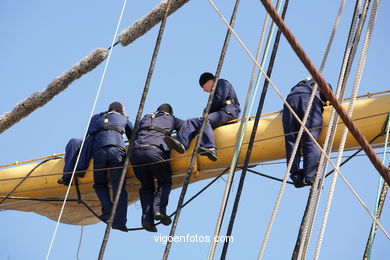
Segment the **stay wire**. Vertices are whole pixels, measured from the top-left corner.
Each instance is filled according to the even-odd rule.
[[[143,92],[139,106],[134,126],[131,137],[131,142],[128,149],[125,161],[118,186],[118,188],[113,204],[111,211],[110,217],[108,221],[104,236],[100,250],[98,258],[100,260],[102,260],[104,255],[105,249],[108,242],[110,232],[115,214],[126,176],[127,169],[129,164],[129,157],[131,153],[134,143],[135,138],[137,134],[140,121],[146,99],[150,84],[154,69],[162,38],[170,8],[172,0],[168,0],[166,4],[166,8],[163,19],[162,19],[156,42],[151,61]]]
[[[230,170],[227,177],[225,188],[217,221],[213,237],[218,237],[220,233],[221,228],[230,194],[232,187],[237,163],[241,149],[251,111],[253,106],[256,95],[261,77],[261,74],[259,73],[257,78],[257,82],[252,92],[253,84],[250,84],[248,89],[245,103],[240,124],[238,129],[234,146],[233,158],[231,159],[230,166]],[[269,31],[260,66],[263,67],[265,63],[273,35],[274,31],[275,24],[272,23]],[[217,244],[217,240],[212,240],[209,252],[209,259],[213,259],[214,257]],[[260,40],[258,54],[262,45],[264,37],[263,32]],[[280,8],[282,0],[277,0],[277,4],[278,8]],[[254,68],[252,73],[252,77],[254,77],[256,67],[254,63]],[[251,79],[251,83],[253,83],[253,79]],[[264,29],[267,26],[263,26]],[[211,0],[210,3],[213,4]]]
[[[99,85],[95,98],[91,111],[87,125],[87,126],[84,133],[84,137],[86,136],[87,136],[87,132],[89,127],[89,124],[95,110],[96,105],[104,80],[110,60],[112,51],[112,48],[110,48],[108,56]],[[65,207],[66,201],[70,191],[70,184],[69,186],[66,193],[63,204],[59,215],[50,245],[46,256],[46,260],[50,259],[49,258],[54,241],[62,215]],[[120,26],[127,0],[124,0],[120,15],[118,21],[115,32],[113,37],[111,46],[114,45],[115,40]],[[76,167],[79,161],[81,152],[80,153],[79,151],[70,181],[70,183],[72,182],[75,174]],[[83,138],[82,145],[81,143],[80,151],[81,151],[84,145],[85,139],[86,138]]]
[[[215,93],[217,85],[219,79],[227,49],[231,36],[231,31],[227,30],[226,36],[220,56],[217,68],[216,70],[214,82],[212,86],[211,92],[208,99],[207,106],[204,112],[202,120],[202,124],[197,136],[193,153],[192,154],[190,162],[183,184],[177,207],[177,212],[175,216],[174,220],[172,224],[169,236],[172,237],[174,236],[180,215],[181,209],[188,186],[192,173],[193,168],[195,163],[195,159],[199,149],[201,138],[203,134],[205,127],[208,122],[208,117],[211,106]],[[236,1],[231,18],[230,25],[233,26],[234,24],[237,11],[240,0],[236,0]],[[163,258],[164,260],[168,259],[170,249],[172,244],[172,240],[168,240],[164,251]]]
[[[379,219],[381,215],[384,203],[385,200],[387,195],[388,187],[387,183],[383,183],[383,178],[380,177],[378,181],[378,188],[376,201],[375,206],[375,216]],[[374,241],[377,228],[376,224],[373,222],[371,226],[371,227],[365,250],[363,257],[363,259],[365,259],[369,260],[371,257],[371,252]],[[387,148],[389,143],[390,121],[390,114],[389,112],[387,119],[386,136],[383,156],[382,158],[382,162],[385,163],[386,162],[386,158]],[[382,186],[382,188],[379,187]],[[390,163],[389,166],[390,168]]]
[[[243,187],[246,175],[246,171],[248,170],[249,160],[252,152],[254,141],[256,136],[257,130],[265,100],[268,89],[268,81],[265,80],[257,110],[255,120],[251,134],[245,159],[243,168],[240,167],[242,170],[239,183],[236,194],[233,207],[231,213],[230,219],[226,235],[226,237],[230,237],[232,233],[233,228],[235,219],[238,209],[239,202],[241,197]],[[276,56],[279,44],[282,31],[278,30],[275,38],[273,47],[268,67],[267,76],[271,77],[272,72],[274,63]],[[229,244],[229,240],[225,240],[222,252],[221,259],[226,259],[227,252]],[[284,19],[287,11],[289,0],[286,0],[283,8],[282,15],[282,19]]]
[[[343,99],[344,95],[350,75],[352,66],[357,50],[364,24],[368,6],[366,1],[362,14],[358,13],[362,2],[359,0],[356,4],[349,35],[344,56],[343,64],[340,73],[338,88],[336,96],[340,101]],[[311,192],[315,193],[314,198],[309,200],[309,208],[313,213],[309,215],[309,224],[304,231],[306,233],[305,237],[304,250],[306,251],[311,238],[313,227],[317,213],[317,208],[318,208],[323,189],[321,187],[324,185],[322,180],[327,167],[327,163],[322,155],[318,169],[316,178]],[[338,120],[339,118],[335,110],[332,110],[331,119],[331,126],[328,130],[325,143],[326,149],[329,154],[333,144]],[[356,23],[359,18],[359,23],[356,29]]]
[[[288,104],[278,89],[270,78],[266,76],[265,72],[261,68],[253,56],[245,45],[234,30],[229,24],[220,12],[214,6],[214,8],[221,18],[231,31],[245,51],[251,59],[258,67],[262,72],[270,83],[272,87],[276,92],[286,106],[291,112],[297,121],[303,126],[306,133],[320,150],[323,154],[325,153],[322,148],[311,134],[307,128]],[[353,134],[358,137],[357,139],[366,144],[369,142],[363,137],[361,133],[345,114],[345,111],[341,108],[339,103],[335,100],[333,95],[328,92],[326,94],[330,95],[339,112],[342,112],[342,117],[346,123],[352,130]],[[305,56],[301,59],[305,62],[309,62],[307,64],[310,72],[314,74],[314,75],[320,83],[323,89],[325,89],[326,84],[324,80],[318,73],[311,62],[303,51],[299,44],[297,44],[294,41],[293,47],[299,49],[299,54]],[[340,171],[336,169],[337,172],[357,199],[359,202],[370,216],[378,225],[387,237],[390,237],[386,232],[382,226],[375,218],[353,188],[347,181],[343,176]],[[278,25],[282,25],[282,32],[285,33],[286,27],[285,23],[280,18],[276,13],[274,8],[266,3],[264,4],[269,7],[272,12],[273,18],[274,16],[276,20]],[[373,148],[365,145],[363,147],[367,155],[370,159],[375,161],[375,155],[373,155]],[[295,39],[289,30],[287,34],[289,40]],[[326,158],[333,167],[335,166],[328,156],[325,154]],[[381,165],[375,165],[379,167]]]
[[[353,111],[361,80],[365,64],[366,63],[367,53],[375,23],[377,12],[379,5],[379,0],[374,0],[374,1],[370,15],[368,24],[364,38],[361,54],[358,65],[352,93],[352,99],[348,107],[348,112],[349,116],[352,116]],[[334,174],[332,178],[331,188],[330,189],[327,202],[322,224],[316,249],[315,255],[315,259],[318,259],[320,251],[327,222],[333,197],[337,179],[338,174]],[[339,147],[339,152],[338,157],[336,161],[336,167],[339,167],[341,159],[347,138],[348,130],[345,126],[344,131]],[[366,10],[368,11],[368,7]]]
[[[269,14],[277,24],[290,44],[294,51],[305,66],[318,84],[322,92],[328,99],[337,111],[344,122],[347,126],[351,133],[362,147],[367,154],[371,162],[377,170],[388,183],[390,183],[390,176],[389,171],[381,162],[372,147],[368,143],[368,142],[362,133],[352,121],[350,117],[346,113],[346,112],[342,107],[340,103],[336,98],[327,84],[325,80],[315,67],[295,37],[285,23],[277,13],[274,7],[266,0],[261,0],[261,1]]]
[[[324,155],[322,153],[317,170],[316,177],[309,194],[304,214],[299,230],[296,244],[294,249],[292,258],[300,257],[302,250],[306,249],[308,245],[308,239],[311,235],[311,228],[314,223],[314,219],[316,214],[320,196],[323,188],[317,188],[322,186],[323,179],[327,166],[327,162]],[[360,0],[356,3],[355,9],[351,24],[347,42],[344,53],[344,56],[336,91],[336,98],[341,101],[344,95],[350,73],[351,68],[355,55],[357,46],[356,37],[353,37],[355,32],[359,9],[360,9]],[[338,116],[335,109],[332,109],[329,125],[325,139],[323,148],[328,156],[330,155],[338,123]],[[326,51],[319,71],[322,73],[325,63],[328,51],[339,23],[343,9],[345,5],[345,0],[341,0],[339,9],[328,44],[327,51]],[[323,177],[320,180],[319,176]],[[313,212],[314,210],[314,214],[310,214]]]

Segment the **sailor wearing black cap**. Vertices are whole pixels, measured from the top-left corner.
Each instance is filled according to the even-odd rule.
[[[141,222],[143,227],[148,231],[153,232],[158,232],[154,224],[154,220],[159,220],[165,225],[171,224],[171,218],[166,213],[167,204],[172,185],[172,174],[169,162],[165,160],[169,159],[170,150],[164,141],[165,136],[170,136],[173,130],[179,130],[184,121],[173,116],[173,108],[168,104],[163,104],[158,107],[156,112],[145,115],[141,121],[130,159],[136,176],[141,181],[141,187],[139,191],[140,199],[142,207],[142,215]],[[157,181],[157,189],[155,186],[155,178]]]
[[[204,130],[204,133],[201,139],[199,153],[202,155],[207,156],[211,161],[217,161],[216,146],[212,130],[222,125],[231,120],[238,118],[241,111],[237,96],[232,85],[226,79],[219,79],[217,83],[215,94],[209,112],[208,121]],[[171,149],[174,149],[180,153],[184,153],[186,149],[188,149],[191,139],[194,138],[201,128],[202,122],[202,118],[192,118],[184,121],[183,125],[177,135],[177,139],[170,137],[166,137],[165,141]],[[208,72],[204,72],[199,79],[199,84],[204,91],[210,93],[216,76]]]
[[[108,184],[109,180],[107,173],[109,173],[113,191],[113,198],[115,198],[117,192],[123,165],[126,157],[125,144],[123,140],[124,133],[130,140],[133,127],[126,115],[123,104],[116,102],[111,103],[107,112],[94,115],[91,119],[88,131],[88,135],[93,139],[92,152],[92,156],[94,160],[94,189],[101,203],[102,209],[101,220],[107,221],[111,213],[112,203]],[[124,183],[122,189],[112,227],[119,230],[127,232],[126,221],[127,223],[127,209],[128,199],[126,189],[126,183]]]
[[[321,153],[320,150],[304,130],[298,150],[293,160],[292,167],[290,171],[290,177],[294,183],[295,187],[298,188],[305,186],[307,184],[311,185],[314,181],[320,158]],[[306,80],[302,80],[293,87],[287,97],[286,101],[296,113],[298,117],[302,120],[306,111],[315,82],[313,79],[307,78]],[[313,137],[317,139],[322,129],[323,118],[322,116],[324,103],[326,102],[325,96],[317,89],[313,103],[307,120],[306,125]],[[284,105],[282,121],[285,135],[285,143],[287,163],[289,162],[298,133],[300,125],[288,108]],[[302,147],[303,153],[303,169],[300,168],[300,151]]]

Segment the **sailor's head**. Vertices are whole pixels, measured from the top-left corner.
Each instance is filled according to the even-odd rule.
[[[205,72],[200,76],[199,80],[199,84],[204,91],[207,92],[211,92],[212,86],[214,82],[215,78],[215,77],[212,73],[208,72]]]
[[[170,104],[166,103],[162,104],[157,108],[157,111],[162,112],[169,113],[167,114],[173,115],[173,110]]]
[[[119,113],[125,116],[126,116],[125,112],[125,108],[123,104],[119,102],[113,102],[109,105],[108,112],[112,112],[114,111]]]

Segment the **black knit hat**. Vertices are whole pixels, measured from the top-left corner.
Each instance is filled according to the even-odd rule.
[[[199,79],[199,83],[202,88],[204,84],[211,79],[215,79],[214,75],[213,74],[209,72],[206,72],[202,74],[201,75]]]
[[[165,112],[171,114],[169,115],[173,115],[173,110],[170,104],[166,103],[162,104],[157,108],[157,111],[161,112]]]
[[[124,108],[122,103],[118,102],[114,102],[110,104],[108,110],[109,111],[115,111],[123,115],[124,115]]]

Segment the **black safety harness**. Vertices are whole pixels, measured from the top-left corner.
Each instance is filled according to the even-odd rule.
[[[97,134],[98,132],[106,130],[113,130],[121,134],[122,136],[125,132],[125,131],[119,128],[114,126],[108,125],[108,120],[107,115],[108,117],[109,112],[105,112],[100,114],[102,117],[104,114],[104,125],[96,130],[92,132],[89,132],[88,135],[93,136]]]
[[[145,130],[149,131],[152,130],[160,132],[167,136],[171,136],[172,132],[173,131],[167,131],[167,130],[162,128],[155,125],[155,120],[156,114],[159,112],[154,112],[151,116],[151,124],[150,126],[142,127],[139,131]]]

